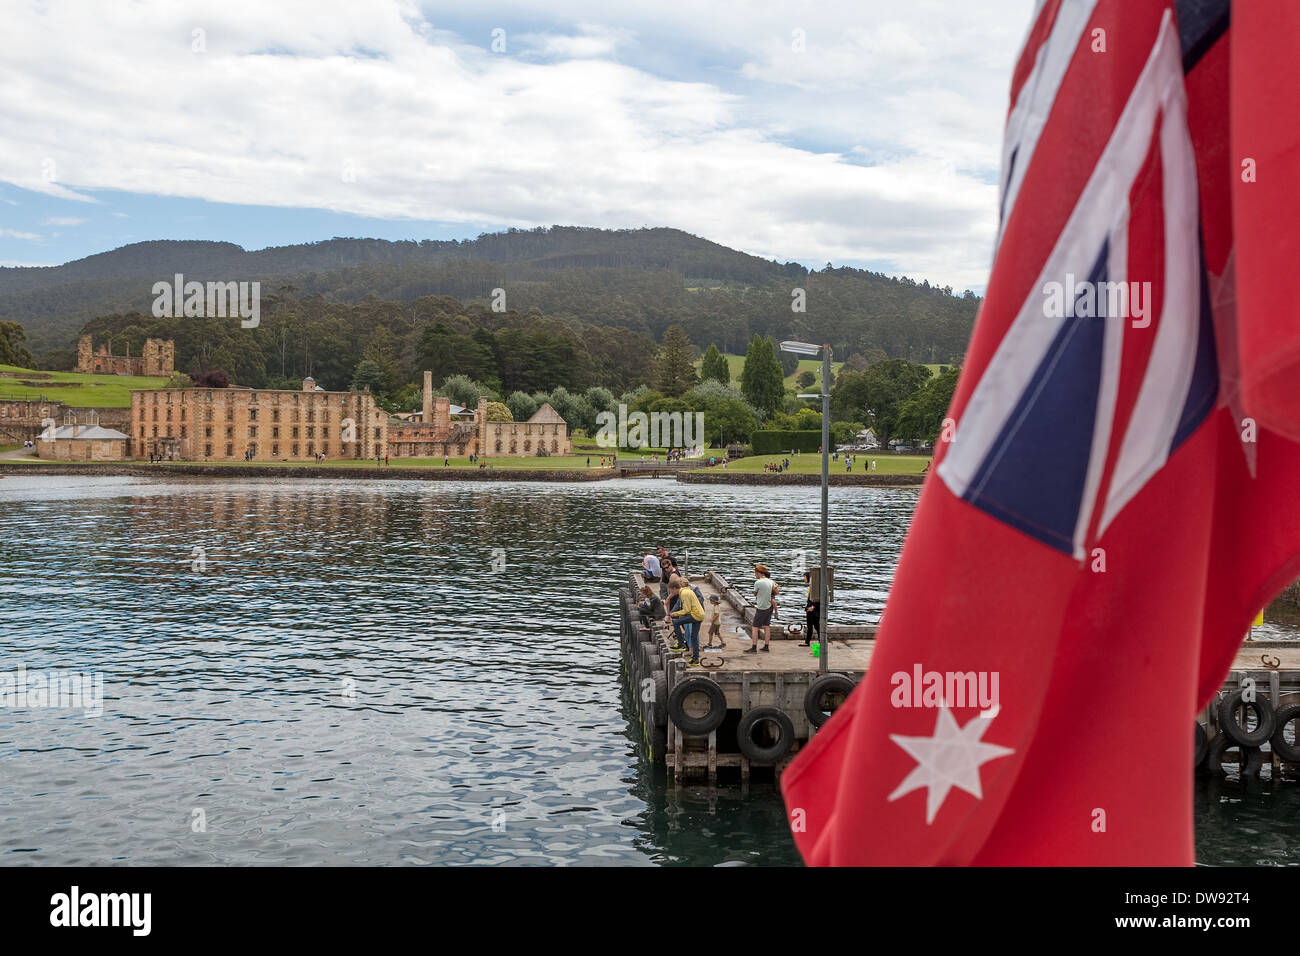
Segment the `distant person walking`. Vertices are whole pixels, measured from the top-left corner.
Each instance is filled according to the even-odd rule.
[[[759,639],[761,634],[765,644],[760,650],[770,653],[770,627],[772,618],[779,611],[775,599],[779,592],[777,584],[771,579],[767,567],[760,563],[755,566],[755,600],[756,612],[752,627],[752,646],[742,653],[755,653],[759,651]]]

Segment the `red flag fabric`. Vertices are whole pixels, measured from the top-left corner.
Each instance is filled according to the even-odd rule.
[[[956,424],[923,488],[864,681],[786,770],[782,785],[797,845],[808,864],[980,864],[1164,865],[1192,863],[1192,719],[1219,687],[1254,614],[1300,572],[1300,508],[1292,478],[1300,472],[1300,322],[1284,272],[1300,251],[1300,138],[1288,112],[1300,88],[1300,13],[1281,0],[1050,0],[1039,3],[1013,82],[1003,155],[1002,218],[989,286],[949,415]]]

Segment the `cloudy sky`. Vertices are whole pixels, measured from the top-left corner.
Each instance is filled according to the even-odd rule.
[[[999,145],[1012,62],[1026,31],[1034,0],[831,0],[815,3],[736,0],[417,2],[413,0],[136,0],[130,3],[6,0],[0,78],[0,264],[52,264],[155,237],[229,240],[250,249],[341,236],[464,238],[514,225],[673,226],[758,255],[819,266],[828,261],[923,278],[956,288],[984,288],[995,227]]]

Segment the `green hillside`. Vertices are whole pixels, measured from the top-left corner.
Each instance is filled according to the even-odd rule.
[[[465,242],[397,242],[345,239],[249,251],[227,242],[141,242],[56,267],[0,267],[0,320],[22,323],[27,346],[46,368],[70,368],[76,337],[84,331],[111,334],[133,347],[146,336],[175,339],[177,368],[221,365],[244,386],[311,373],[331,387],[346,386],[378,326],[386,326],[405,381],[420,370],[407,367],[427,323],[443,321],[468,335],[481,330],[496,335],[506,326],[525,327],[541,320],[562,324],[585,340],[598,373],[610,349],[595,341],[628,334],[660,340],[668,325],[680,324],[695,344],[715,343],[722,352],[741,352],[754,334],[831,342],[838,358],[875,350],[917,362],[957,362],[965,350],[980,301],[973,293],[858,269],[826,267],[813,273],[798,263],[762,259],[674,229],[607,230],[561,226],[487,234]],[[191,281],[261,281],[262,325],[256,332],[197,326],[195,320],[155,319],[151,313],[153,283],[178,272]],[[791,312],[793,290],[807,292],[808,313]],[[603,384],[600,373],[576,376],[586,384]],[[513,377],[507,366],[499,371],[503,383]],[[620,373],[616,385],[632,384]]]
[[[37,371],[0,364],[0,400],[57,400],[73,407],[129,407],[131,389],[149,389],[164,387],[170,379],[153,377]]]

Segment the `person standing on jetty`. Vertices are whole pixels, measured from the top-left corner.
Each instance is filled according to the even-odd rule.
[[[770,653],[770,627],[772,618],[778,610],[775,599],[779,592],[779,587],[770,577],[767,567],[761,563],[755,566],[755,604],[757,608],[752,627],[752,646],[742,653],[755,653],[759,651],[759,638],[761,633],[765,643],[761,650]]]
[[[678,600],[680,607],[671,613],[675,621],[680,621],[685,637],[685,641],[690,654],[688,665],[699,665],[699,636],[700,624],[704,619],[705,613],[694,590],[679,578],[673,581],[670,587],[670,600]]]
[[[721,617],[720,598],[717,594],[709,595],[710,608],[709,629],[707,636],[707,643],[703,646],[711,648],[715,646],[725,648],[726,644],[721,635]],[[717,646],[713,643],[715,638],[718,642]]]
[[[806,588],[806,614],[805,637],[800,646],[809,647],[812,636],[816,631],[820,643],[820,600],[813,595],[811,584],[811,573],[805,570],[803,577]]]
[[[668,613],[668,621],[672,628],[673,638],[672,650],[679,651],[687,648],[682,627],[682,622],[673,616],[673,613],[680,609],[680,599],[672,592],[674,587],[681,588],[682,580],[676,572],[671,557],[664,557],[660,559],[662,572],[661,579],[661,596]]]
[[[672,557],[668,553],[665,548],[661,546],[657,548],[661,570],[661,598],[667,599],[668,587],[674,564]]]

